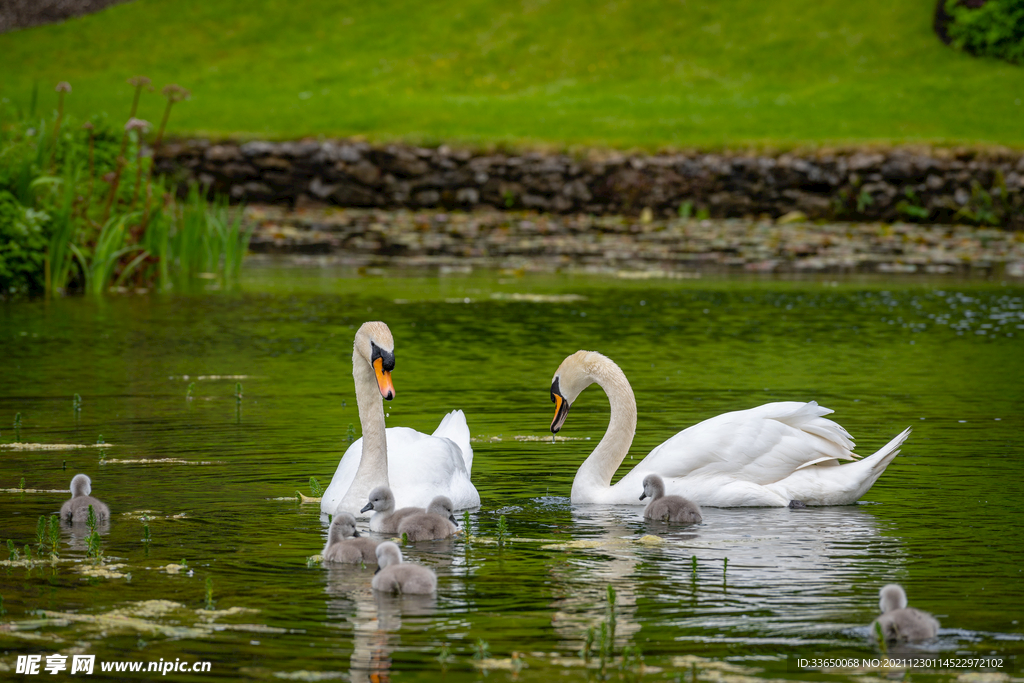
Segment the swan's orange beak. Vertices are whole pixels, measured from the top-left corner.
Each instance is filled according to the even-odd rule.
[[[383,359],[378,358],[373,361],[373,364],[379,389],[382,396],[385,400],[393,400],[395,396],[395,392],[391,376],[391,372],[383,370]]]
[[[556,405],[556,411],[550,428],[553,433],[557,433],[562,427],[566,419],[570,406],[569,402],[564,399],[560,394],[552,393],[552,400]]]

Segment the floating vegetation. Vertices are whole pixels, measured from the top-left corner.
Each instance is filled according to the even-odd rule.
[[[101,442],[92,445],[78,444],[54,444],[32,443],[23,443],[17,442],[0,444],[0,449],[20,451],[50,451],[71,450],[93,448],[98,448],[102,449],[114,445]]]
[[[497,292],[490,295],[490,299],[521,302],[542,303],[564,303],[587,300],[585,296],[573,294],[555,295],[551,295],[528,293],[507,293]]]
[[[599,549],[604,550],[628,548],[638,545],[647,546],[653,546],[662,545],[665,541],[662,537],[651,535],[645,535],[637,539],[619,537],[607,539],[580,539],[563,543],[549,544],[542,546],[542,549],[551,550]]]
[[[162,464],[201,465],[221,465],[226,463],[223,461],[193,461],[180,458],[141,458],[137,459],[104,459],[102,463],[106,465],[117,464]]]
[[[190,401],[194,400],[193,394],[195,387],[195,382],[190,382],[187,388],[185,400]]]
[[[346,438],[347,442],[352,443],[355,439],[355,429],[353,423],[349,423],[347,430]]]
[[[213,581],[211,576],[207,576],[205,580],[205,608],[207,611],[211,611],[215,610],[215,602],[213,599]]]
[[[556,441],[560,442],[571,441],[586,441],[591,440],[591,437],[569,437],[557,435],[514,435],[510,437],[505,437],[502,435],[492,436],[481,435],[469,438],[472,443],[494,443],[501,442],[506,438],[510,438],[516,441],[527,442],[551,442]]]
[[[81,396],[76,392],[73,397],[73,410],[76,414],[76,416],[81,412],[82,402]]]

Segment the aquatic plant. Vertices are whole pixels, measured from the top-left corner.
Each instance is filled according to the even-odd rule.
[[[503,545],[508,534],[508,527],[504,514],[499,519],[496,530],[496,539],[499,546]]]
[[[874,622],[874,634],[878,642],[880,650],[884,656],[887,652],[887,646],[885,636],[881,624],[877,621]]]
[[[691,567],[692,579],[695,581],[697,577],[697,560],[696,556],[691,556]]]
[[[144,534],[141,540],[144,544],[148,544],[152,542],[151,530],[147,520],[143,517],[143,530]]]
[[[206,611],[211,611],[215,610],[215,602],[213,599],[213,581],[211,576],[207,576],[205,580],[205,598],[206,602],[205,607]]]
[[[489,643],[481,638],[478,638],[473,647],[473,654],[472,656],[474,660],[481,661],[490,658]]]
[[[687,200],[680,204],[678,210],[678,214],[681,219],[687,220],[691,218],[693,214],[693,201]]]
[[[320,483],[316,478],[311,476],[309,482],[310,489],[314,497],[322,497],[324,490]]]
[[[81,396],[76,392],[73,397],[73,410],[76,414],[81,412],[82,401]]]
[[[15,431],[15,440],[20,442],[21,438],[21,429],[22,421],[21,412],[16,412],[13,423],[13,427]]]
[[[208,203],[198,188],[187,201],[210,216],[195,221],[191,208],[188,217],[194,225],[183,226],[184,212],[163,180],[153,177],[153,158],[147,154],[144,137],[150,124],[135,117],[141,92],[150,86],[147,77],[136,77],[128,81],[135,87],[130,115],[124,126],[116,126],[102,115],[74,127],[63,111],[64,94],[71,89],[64,82],[57,87],[58,103],[52,127],[31,118],[17,118],[0,126],[0,155],[5,161],[0,173],[0,297],[38,294],[62,295],[69,291],[104,293],[111,287],[122,287],[132,280],[137,288],[183,286],[192,274],[174,283],[172,277],[183,258],[187,267],[198,257],[180,252],[178,233],[197,228],[201,234],[202,258],[211,268],[199,272],[219,272],[222,286],[229,286],[237,277],[251,231],[241,227],[241,212],[228,208],[224,198]],[[184,88],[171,87],[170,104],[183,99]],[[158,140],[162,139],[169,108],[162,122]],[[146,201],[140,211],[140,198],[145,193]]]
[[[409,538],[407,532],[403,532],[401,536],[401,544],[406,546],[409,542]]]
[[[355,439],[355,429],[353,423],[349,423],[347,430],[347,434],[346,438],[347,442],[352,443]]]
[[[468,510],[464,510],[462,516],[462,526],[467,540],[470,536],[470,514]]]
[[[446,672],[449,665],[455,658],[451,651],[449,642],[444,642],[441,646],[439,653],[436,658],[440,664],[442,672]],[[2,602],[0,602],[0,606],[2,606]]]
[[[9,555],[8,559],[11,561],[16,561],[20,558],[20,554],[17,549],[12,539],[7,539],[7,546]]]
[[[26,478],[22,477],[20,479],[19,487],[23,492],[25,489],[25,479]]]
[[[194,400],[193,394],[195,387],[195,382],[190,382],[187,388],[185,400],[190,401]]]
[[[46,527],[47,519],[48,519],[44,514],[38,517],[36,533],[37,535],[37,547],[41,549],[48,538]]]
[[[59,553],[60,539],[60,526],[59,517],[55,514],[50,516],[48,523],[48,528],[49,538],[51,557],[57,557]]]
[[[0,595],[0,616],[1,616],[5,615],[7,611],[6,610],[4,606],[4,600],[2,595]]]

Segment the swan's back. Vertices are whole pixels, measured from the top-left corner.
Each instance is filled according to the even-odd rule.
[[[449,439],[460,450],[467,473],[472,474],[473,452],[471,444],[471,436],[465,415],[462,410],[454,410],[446,415],[431,436]]]
[[[73,523],[83,523],[88,521],[89,507],[92,506],[94,517],[97,522],[108,519],[110,515],[108,507],[98,499],[91,496],[91,480],[86,474],[75,474],[69,486],[73,497],[63,503],[60,513],[61,519]]]
[[[352,537],[330,544],[325,551],[323,557],[324,562],[377,564],[377,558],[375,552],[379,541],[365,537]]]
[[[881,628],[883,636],[887,641],[918,642],[936,637],[940,624],[930,613],[909,607],[889,611],[879,616],[876,622]],[[875,624],[871,628],[875,632]]]
[[[446,416],[438,430],[444,432],[445,436],[427,435],[405,427],[393,427],[386,429],[389,484],[397,499],[407,506],[425,508],[434,496],[444,495],[451,499],[457,510],[479,506],[481,499],[472,482],[467,464],[472,465],[472,451],[469,445],[469,429],[460,410]],[[362,455],[362,437],[347,449],[321,501],[321,510],[332,515],[352,484]],[[456,436],[465,441],[465,449],[451,437]]]
[[[694,503],[681,497],[674,496],[663,496],[651,501],[645,510],[644,517],[648,519],[685,524],[698,524],[702,522],[702,516],[700,508]]]
[[[78,496],[67,501],[63,504],[60,512],[61,518],[68,522],[75,523],[84,523],[88,521],[88,510],[91,504],[93,510],[94,516],[97,522],[108,519],[110,515],[108,506],[92,496]]]
[[[397,531],[400,535],[405,534],[410,541],[417,541],[447,538],[455,532],[455,527],[445,516],[428,512],[422,512],[407,517],[398,524]]]
[[[418,565],[403,563],[390,565],[381,569],[374,577],[372,581],[372,588],[381,592],[403,594],[430,594],[436,592],[437,582],[436,575],[429,568]]]

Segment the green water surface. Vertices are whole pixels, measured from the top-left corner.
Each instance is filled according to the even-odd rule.
[[[882,584],[903,583],[912,605],[934,613],[943,625],[938,639],[918,649],[928,655],[998,655],[1010,673],[1024,650],[1024,535],[1019,524],[1024,461],[1024,285],[943,280],[616,280],[602,276],[484,274],[450,275],[249,267],[238,292],[0,304],[0,443],[111,444],[106,449],[0,450],[0,489],[66,489],[73,474],[85,471],[114,518],[101,529],[103,562],[89,560],[81,530],[62,528],[58,561],[0,565],[0,670],[15,679],[16,655],[94,653],[99,661],[211,661],[209,674],[170,673],[169,681],[222,678],[378,681],[489,680],[729,680],[729,676],[799,680],[845,680],[854,674],[799,670],[791,657],[881,655],[868,632]],[[871,454],[908,425],[914,428],[901,453],[858,506],[814,509],[706,509],[702,526],[676,529],[646,524],[638,507],[571,506],[568,497],[573,475],[608,425],[608,401],[596,385],[579,397],[557,443],[550,440],[550,380],[561,359],[580,348],[602,351],[622,366],[638,398],[637,439],[619,474],[680,429],[717,414],[779,400],[817,400],[854,435],[860,454]],[[360,435],[351,371],[351,336],[369,318],[387,321],[396,337],[395,401],[384,403],[389,423],[431,432],[447,410],[464,409],[474,438],[474,479],[484,502],[469,515],[472,537],[406,546],[406,559],[433,567],[440,578],[436,599],[375,597],[369,586],[373,568],[325,568],[307,559],[321,551],[327,526],[316,503],[298,504],[313,475],[326,487],[351,436]],[[38,556],[37,519],[57,512],[68,493],[0,492],[0,538]],[[616,588],[614,662],[580,659],[589,627],[610,626],[607,586]],[[963,670],[912,672],[914,680],[954,680]],[[618,661],[624,647],[641,649],[645,665]],[[494,535],[503,514],[511,538],[499,545]]]

